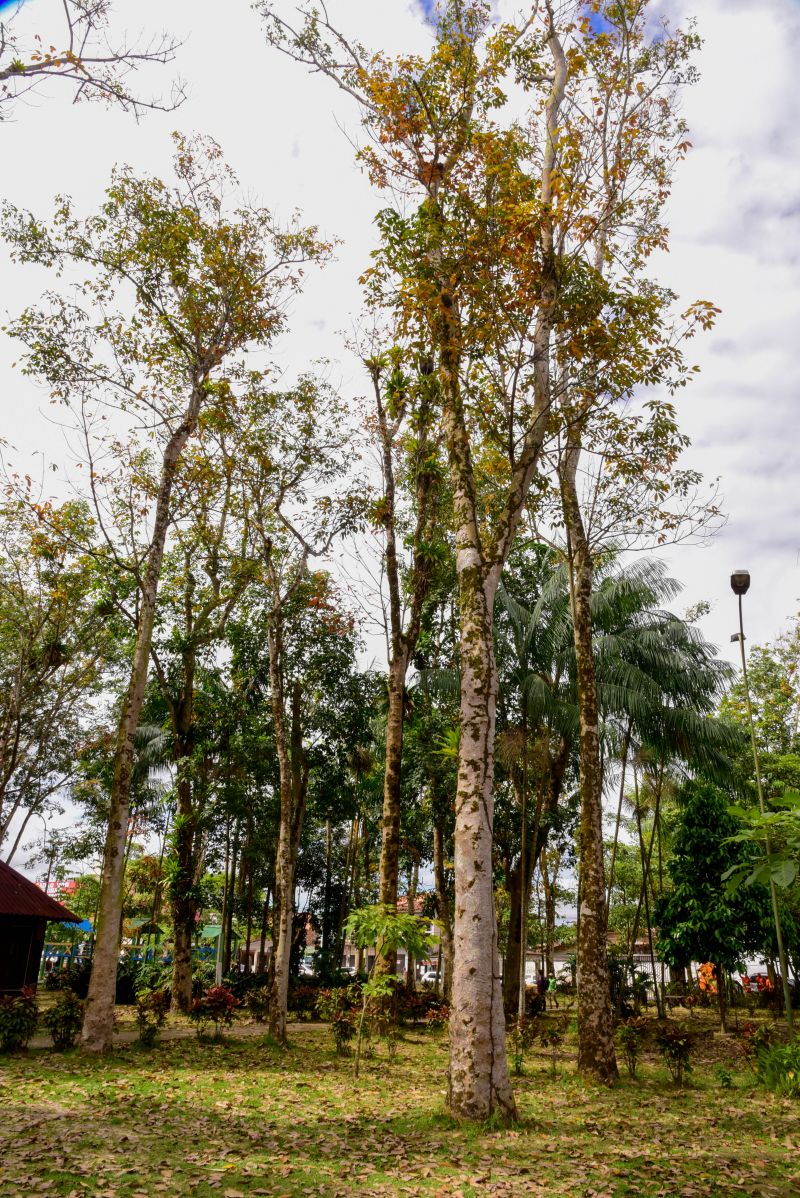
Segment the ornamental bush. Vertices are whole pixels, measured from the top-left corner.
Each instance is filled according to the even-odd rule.
[[[84,1002],[71,990],[63,990],[53,1006],[43,1014],[42,1021],[49,1031],[53,1040],[54,1047],[58,1050],[64,1050],[73,1047],[81,1031],[84,1013]]]
[[[0,1051],[7,1052],[26,1048],[35,1031],[38,1017],[38,1007],[33,987],[24,987],[18,996],[7,995],[0,997]]]
[[[682,1086],[685,1075],[691,1072],[690,1058],[692,1045],[692,1037],[690,1032],[680,1026],[667,1026],[659,1028],[656,1034],[656,1042],[666,1062],[673,1079],[678,1086]]]
[[[165,1023],[170,1007],[170,993],[166,990],[155,989],[138,993],[136,1003],[136,1016],[139,1042],[145,1047],[151,1047],[155,1044],[159,1031]]]
[[[757,1076],[762,1085],[783,1097],[800,1099],[800,1044],[795,1042],[788,1044],[769,1044],[757,1051],[755,1066]]]
[[[320,990],[317,995],[316,1009],[320,1018],[329,1022],[337,1055],[350,1056],[351,1048],[350,1044],[356,1032],[357,1010],[362,1004],[362,987],[358,982],[348,986]]]
[[[189,1018],[196,1026],[198,1037],[204,1035],[210,1023],[214,1026],[214,1039],[221,1039],[223,1028],[232,1026],[240,1001],[226,986],[213,986],[206,989],[200,998],[195,998],[189,1011]]]
[[[632,1079],[636,1077],[636,1072],[646,1026],[646,1021],[640,1017],[631,1017],[621,1024],[617,1033],[619,1043],[623,1053],[629,1075]]]

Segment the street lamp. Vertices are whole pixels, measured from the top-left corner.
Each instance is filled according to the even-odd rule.
[[[739,641],[746,703],[760,812],[765,815],[765,807],[758,750],[751,701],[744,644],[745,640],[743,627],[742,596],[747,593],[750,586],[750,573],[744,569],[731,574],[730,581],[732,590],[738,598],[739,622],[739,632],[731,637],[732,642]],[[773,918],[775,927],[779,961],[787,1020],[790,1032],[793,1036],[793,1018],[787,968],[787,962],[774,880],[770,877],[770,889]],[[768,857],[771,853],[769,836],[765,834],[765,845]]]

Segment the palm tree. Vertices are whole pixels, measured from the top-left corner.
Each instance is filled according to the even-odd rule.
[[[679,759],[691,768],[719,775],[729,766],[736,739],[729,728],[709,716],[731,672],[695,626],[663,608],[681,589],[660,561],[640,560],[619,568],[610,557],[596,572],[597,588],[591,600],[605,774],[610,761],[619,756],[624,764],[630,751],[646,751],[662,762]],[[498,726],[503,727],[500,756],[509,770],[519,804],[521,821],[520,852],[511,878],[511,930],[506,968],[506,1006],[513,1008],[512,995],[523,996],[519,964],[519,946],[526,942],[525,920],[533,868],[547,842],[549,829],[563,796],[563,787],[577,743],[579,725],[574,645],[566,570],[538,548],[516,576],[514,570],[498,593],[497,654],[501,683]],[[528,797],[531,756],[536,760],[535,800],[531,814]]]

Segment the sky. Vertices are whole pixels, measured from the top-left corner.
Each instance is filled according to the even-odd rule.
[[[662,554],[684,586],[679,609],[705,598],[712,605],[703,630],[735,662],[736,607],[727,582],[732,569],[749,568],[753,583],[744,604],[748,640],[772,640],[797,609],[800,590],[800,492],[797,462],[797,402],[800,391],[800,290],[800,92],[795,81],[800,50],[800,6],[793,0],[662,0],[661,9],[680,21],[692,13],[705,42],[698,61],[702,79],[683,101],[694,149],[679,170],[670,207],[671,249],[653,268],[684,300],[711,299],[722,311],[715,330],[691,343],[701,374],[678,398],[679,421],[694,443],[686,461],[719,484],[726,524],[709,545],[671,547]],[[248,196],[287,218],[296,207],[326,234],[340,239],[336,262],[311,275],[275,356],[289,376],[322,357],[345,395],[356,397],[366,390],[357,365],[343,349],[343,337],[359,312],[358,276],[373,244],[376,198],[352,158],[359,122],[350,100],[269,48],[247,0],[215,4],[184,0],[115,0],[114,28],[128,33],[170,31],[183,40],[175,69],[185,79],[189,99],[177,113],[149,115],[138,124],[129,115],[92,105],[73,106],[55,83],[17,107],[13,119],[0,125],[0,197],[46,215],[56,192],[71,194],[83,212],[97,206],[114,163],[125,162],[142,172],[165,173],[169,169],[171,129],[208,133],[220,143]],[[11,368],[18,351],[0,336],[0,434],[17,447],[9,454],[14,463],[36,473],[45,460],[65,461],[66,450],[43,393]],[[331,17],[366,43],[390,50],[423,50],[431,37],[423,0],[329,0]],[[0,247],[0,324],[38,296],[50,280],[38,269],[11,265]],[[60,0],[27,0],[21,18],[48,40],[59,26]],[[167,93],[169,68],[158,68],[141,81]],[[512,12],[518,5],[501,0],[500,11]]]

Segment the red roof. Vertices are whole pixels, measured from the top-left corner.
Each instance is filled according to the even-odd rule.
[[[5,863],[0,861],[0,915],[18,915],[43,918],[54,921],[71,922],[80,922],[79,917],[48,895],[38,886]]]

